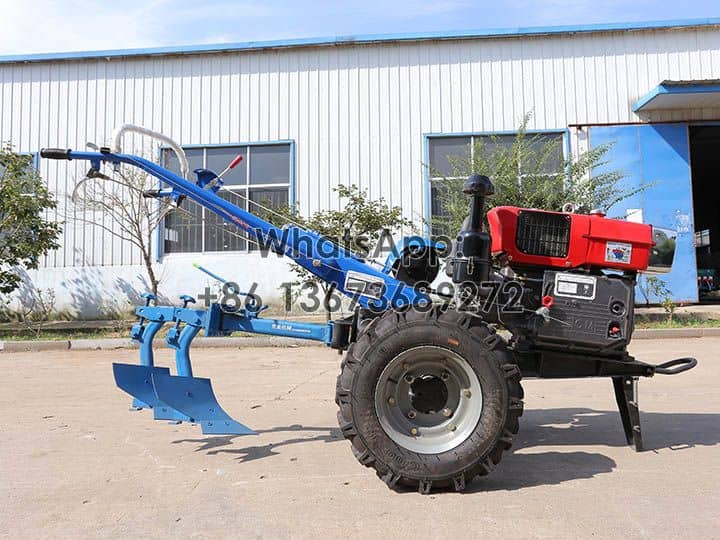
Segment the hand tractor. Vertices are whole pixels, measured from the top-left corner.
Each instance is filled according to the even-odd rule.
[[[400,243],[384,264],[376,263],[321,235],[292,223],[280,228],[221,197],[222,174],[197,168],[193,182],[181,147],[161,134],[126,124],[115,132],[113,147],[90,151],[42,149],[43,158],[90,161],[89,177],[106,178],[100,171],[103,164],[134,166],[159,179],[161,187],[145,194],[178,205],[188,197],[279,254],[287,257],[354,301],[353,315],[321,324],[264,318],[258,297],[248,294],[243,308],[231,310],[218,302],[207,309],[195,309],[189,296],[181,297],[182,307],[153,305],[154,296],[146,294],[146,305],[137,307],[138,323],[131,329],[131,338],[140,343],[140,364],[113,364],[116,385],[132,396],[135,409],[150,409],[155,419],[199,424],[204,434],[254,434],[250,428],[232,419],[218,404],[209,380],[194,376],[189,354],[191,342],[201,329],[207,337],[241,331],[314,340],[345,353],[337,379],[336,398],[340,428],[360,463],[373,468],[389,487],[410,486],[426,494],[434,488],[463,490],[474,477],[490,473],[513,443],[523,410],[522,377],[560,378],[603,377],[611,378],[627,443],[640,451],[642,443],[637,390],[638,377],[685,372],[697,364],[694,358],[678,358],[656,366],[637,360],[626,351],[633,332],[634,289],[638,272],[667,269],[672,263],[674,239],[649,225],[609,219],[599,212],[585,214],[499,206],[485,213],[485,199],[493,194],[493,185],[486,176],[472,175],[463,186],[471,201],[469,216],[450,246],[418,238]],[[182,170],[179,175],[143,158],[122,152],[120,144],[126,131],[136,131],[162,141],[176,152]],[[175,351],[176,373],[153,363],[153,338],[164,325],[170,326],[165,343]],[[452,301],[438,302],[438,291],[430,287],[439,270],[438,254],[448,250],[446,273],[456,286]]]

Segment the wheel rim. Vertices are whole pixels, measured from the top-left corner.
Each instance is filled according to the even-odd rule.
[[[458,354],[448,349],[435,346],[421,346],[406,350],[391,360],[380,375],[375,392],[375,407],[380,424],[388,436],[396,443],[409,450],[424,454],[437,454],[453,449],[470,437],[478,423],[482,412],[482,393],[478,377],[468,362]]]

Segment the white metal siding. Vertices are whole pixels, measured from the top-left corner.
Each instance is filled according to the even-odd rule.
[[[371,197],[384,196],[390,203],[403,206],[406,216],[416,219],[423,214],[423,134],[514,130],[525,112],[532,111],[531,129],[562,129],[572,123],[620,123],[640,120],[630,109],[635,101],[664,79],[720,79],[720,30],[703,28],[447,41],[434,41],[102,60],[59,61],[23,64],[0,64],[0,141],[11,141],[19,151],[35,151],[44,146],[83,148],[86,141],[107,142],[114,126],[128,121],[167,133],[184,144],[209,144],[294,139],[296,143],[296,199],[305,213],[338,206],[331,186],[354,183],[368,189]],[[103,234],[100,227],[76,222],[73,211],[61,208],[56,217],[66,223],[62,249],[47,256],[46,266],[55,267],[139,264],[139,254],[127,244]],[[61,199],[83,175],[87,163],[41,161],[41,173]],[[653,120],[720,119],[720,109],[656,112]],[[126,150],[142,150],[140,141],[128,137]],[[572,147],[583,147],[583,132],[575,132]]]

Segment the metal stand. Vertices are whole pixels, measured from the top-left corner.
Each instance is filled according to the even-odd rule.
[[[612,378],[617,403],[625,434],[628,445],[634,445],[637,452],[643,451],[642,433],[641,431],[638,402],[638,377],[626,376]]]

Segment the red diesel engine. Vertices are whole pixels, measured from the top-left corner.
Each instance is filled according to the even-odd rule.
[[[523,284],[525,294],[523,319],[527,326],[526,334],[536,346],[553,348],[569,346],[591,350],[623,350],[630,339],[633,327],[634,288],[637,271],[647,270],[654,246],[653,230],[650,225],[605,218],[602,213],[586,214],[563,213],[511,207],[496,207],[487,213],[491,239],[490,251],[497,268],[509,267],[513,278]]]
[[[562,365],[562,356],[569,351],[623,357],[633,329],[634,293],[637,273],[652,267],[655,272],[671,268],[675,245],[674,234],[645,224],[606,218],[602,213],[580,214],[501,206],[486,212],[490,232],[483,231],[483,209],[485,197],[495,191],[489,178],[474,174],[465,183],[463,191],[473,197],[470,214],[456,238],[446,271],[459,286],[460,302],[483,306],[483,319],[509,327],[516,336],[516,350],[522,349],[533,353],[546,371],[551,362]]]
[[[645,270],[648,266],[650,253],[654,244],[651,225],[609,219],[598,213],[589,215],[553,212],[502,206],[494,208],[487,213],[492,241],[491,251],[494,256],[502,254],[511,267],[531,266],[561,269],[612,269],[633,272]]]

